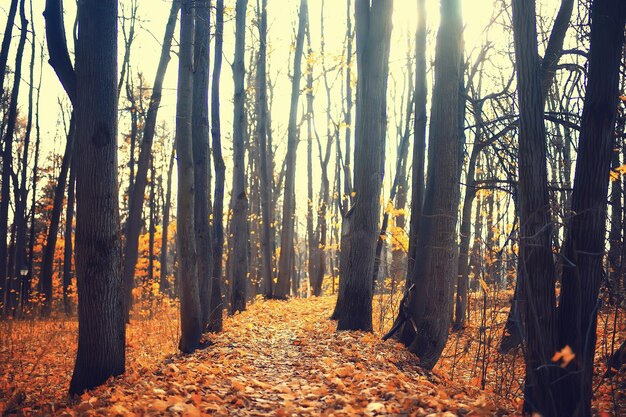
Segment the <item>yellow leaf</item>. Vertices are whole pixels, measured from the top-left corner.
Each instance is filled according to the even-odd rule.
[[[566,367],[576,356],[569,345],[567,345],[559,351],[555,352],[552,358],[552,361],[555,362],[561,361],[561,367]]]
[[[486,282],[482,278],[478,280],[485,294],[488,294],[489,292],[488,286]]]

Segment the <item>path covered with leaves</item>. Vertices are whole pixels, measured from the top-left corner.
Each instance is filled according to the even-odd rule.
[[[82,397],[80,402],[58,412],[68,415],[181,415],[190,417],[204,415],[357,415],[403,414],[412,415],[470,415],[505,414],[506,410],[499,409],[477,388],[457,386],[448,382],[441,376],[425,373],[416,366],[416,358],[393,342],[382,342],[373,334],[354,332],[335,333],[335,323],[328,320],[334,300],[329,297],[319,299],[260,302],[253,304],[247,311],[228,320],[224,332],[211,338],[212,346],[189,356],[176,355],[170,357],[151,370],[133,371]]]

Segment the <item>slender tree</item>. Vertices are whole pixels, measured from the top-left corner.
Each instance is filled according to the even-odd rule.
[[[274,298],[285,299],[289,296],[291,276],[293,268],[291,261],[294,242],[295,198],[295,176],[298,140],[298,128],[297,124],[298,104],[300,93],[302,55],[304,48],[304,40],[308,15],[308,0],[300,0],[298,29],[296,37],[294,57],[294,67],[292,79],[290,109],[288,127],[288,139],[286,161],[285,186],[283,198],[281,240],[278,270],[278,277]]]
[[[185,353],[191,353],[199,347],[202,330],[202,315],[199,292],[199,284],[197,276],[197,258],[194,211],[195,204],[194,169],[192,137],[193,77],[194,39],[194,0],[181,0],[181,14],[177,104],[176,109],[176,149],[178,172],[177,229],[177,247],[179,258],[180,303],[181,315],[181,336],[179,348]]]
[[[170,60],[172,41],[181,4],[181,0],[173,0],[166,26],[161,53],[146,117],[135,178],[129,199],[129,211],[126,230],[126,244],[124,250],[123,272],[124,282],[125,314],[128,321],[130,309],[132,305],[132,291],[138,254],[138,243],[141,230],[141,217],[145,195],[145,190],[153,143],[156,129],[157,117],[162,97],[163,85],[164,80]]]
[[[245,108],[245,92],[244,88],[245,66],[244,60],[245,46],[245,29],[247,0],[237,0],[236,11],[235,57],[233,67],[233,72],[235,87],[234,100],[233,139],[234,155],[233,178],[233,187],[231,201],[232,216],[230,230],[232,237],[231,267],[232,283],[230,309],[232,313],[245,310],[246,297],[245,293],[247,272],[248,230],[247,222],[248,202],[245,186],[246,181],[245,168]]]
[[[220,110],[220,81],[222,62],[224,22],[224,0],[216,0],[216,9],[214,63],[212,76],[211,105],[211,127],[213,160],[215,172],[215,179],[213,215],[213,264],[209,324],[209,331],[218,332],[222,330],[222,317],[223,313],[222,290],[223,253],[224,245],[224,228],[223,223],[224,219],[224,194],[225,172],[226,168],[222,154]]]

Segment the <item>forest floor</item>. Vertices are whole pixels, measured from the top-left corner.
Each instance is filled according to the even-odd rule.
[[[420,369],[416,358],[394,341],[382,342],[378,333],[335,332],[336,324],[328,319],[334,304],[334,296],[315,299],[293,299],[288,302],[262,301],[252,304],[247,311],[225,319],[225,332],[210,336],[210,346],[189,356],[176,353],[178,326],[174,305],[159,312],[158,317],[137,319],[128,328],[127,373],[72,402],[66,396],[75,350],[76,323],[71,320],[49,320],[46,332],[39,328],[41,321],[14,322],[12,330],[19,336],[5,339],[1,335],[0,416],[5,411],[20,415],[54,414],[75,416],[176,415],[191,417],[206,415],[260,416],[323,415],[416,415],[421,416],[514,415],[521,405],[516,395],[503,396],[495,391],[492,384],[486,385],[470,373],[472,360],[468,358],[452,361],[444,357],[444,364],[430,373]],[[471,356],[471,342],[452,337],[446,352],[462,350]]]

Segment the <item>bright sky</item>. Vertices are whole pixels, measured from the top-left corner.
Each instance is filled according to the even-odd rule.
[[[289,110],[290,82],[288,75],[293,67],[292,51],[299,0],[269,0],[268,16],[269,22],[269,46],[271,54],[268,60],[271,79],[276,81],[272,119],[276,143],[286,143],[286,128]],[[395,164],[396,123],[394,107],[403,111],[406,105],[399,102],[406,80],[407,39],[411,42],[412,51],[417,14],[415,0],[395,0],[394,8],[389,89],[389,96],[397,98],[395,103],[390,98],[389,107],[388,169],[386,173],[393,173]],[[151,85],[160,53],[160,45],[171,2],[165,0],[144,0],[139,2],[140,25],[131,55],[132,73],[142,72]],[[487,40],[494,42],[496,50],[509,50],[510,36],[501,25],[495,25],[486,33],[485,28],[496,8],[500,8],[501,0],[461,0],[465,27],[465,41],[466,55],[471,56]],[[46,152],[62,152],[65,139],[60,131],[59,100],[67,101],[59,83],[50,66],[44,61],[41,105],[42,149]],[[225,0],[227,10],[225,31],[224,60],[221,88],[222,96],[222,127],[225,158],[228,166],[232,158],[231,138],[233,81],[230,65],[233,59],[234,35],[234,0]],[[332,67],[342,52],[346,28],[346,2],[339,0],[326,0],[324,11],[327,67]],[[159,120],[167,122],[173,131],[176,90],[177,58],[173,53],[165,83],[162,107],[159,113]],[[326,97],[321,76],[321,62],[317,60],[314,72],[317,78],[314,87],[316,95],[315,108],[317,129],[321,136],[326,133],[325,119]],[[305,207],[306,193],[299,191],[306,189],[306,135],[304,130],[298,152],[297,187],[297,203],[300,208]],[[428,61],[432,62],[434,54],[435,36],[439,18],[439,0],[427,0],[427,17],[429,32]],[[320,52],[320,11],[322,0],[309,0],[313,51]],[[38,41],[42,43],[44,34],[43,8],[45,2],[34,0],[34,18]],[[67,29],[69,40],[74,21],[75,5],[72,0],[65,0]],[[342,81],[338,77],[333,93],[334,116],[338,118]],[[544,0],[545,16],[550,19],[557,12],[558,0]],[[0,27],[4,31],[8,1],[4,1],[0,9]],[[247,47],[257,40],[257,31],[249,25]],[[24,83],[21,94],[21,109],[25,113],[27,87]],[[127,112],[121,112],[120,132],[127,130]],[[255,0],[249,0],[248,24],[254,16]],[[9,65],[12,60],[19,32],[16,26]],[[24,59],[24,77],[28,76],[28,52]],[[284,150],[284,145],[279,150],[278,160],[282,161]],[[120,62],[123,54],[121,31],[120,32]],[[301,95],[300,110],[304,106],[305,96]],[[391,175],[386,175],[385,183],[390,184]],[[119,4],[128,5],[130,0],[121,0]],[[432,73],[428,73],[429,86],[432,79]],[[38,62],[34,79],[38,79]],[[314,172],[314,178],[319,178],[319,173]],[[336,74],[331,74],[331,83]],[[314,166],[318,156],[314,155]],[[122,97],[120,108],[124,106]]]

